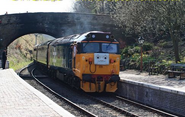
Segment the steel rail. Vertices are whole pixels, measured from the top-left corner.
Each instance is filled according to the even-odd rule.
[[[113,95],[111,96],[122,101],[124,101],[131,104],[132,105],[137,106],[143,109],[145,109],[158,114],[164,117],[178,117],[178,116],[165,112],[158,109],[153,108],[149,106],[136,102],[133,101],[117,95]]]
[[[110,107],[109,108],[114,110],[120,113],[126,115],[124,116],[135,117],[139,117],[139,116],[128,111],[116,106],[110,104],[102,100],[96,98],[92,96],[86,94],[86,96],[93,100],[106,106],[106,107]]]
[[[20,76],[21,76],[21,72],[25,70],[27,68],[35,64],[33,62],[31,63],[30,64],[26,66],[21,69],[20,70],[17,74]]]
[[[33,73],[35,69],[34,68],[31,72],[32,77],[41,85],[47,90],[58,97],[59,98],[60,98],[64,101],[70,105],[83,113],[89,117],[97,117],[97,116],[90,112],[81,107],[74,103],[69,100],[61,95],[57,93],[50,88],[48,87],[37,79],[34,75]]]

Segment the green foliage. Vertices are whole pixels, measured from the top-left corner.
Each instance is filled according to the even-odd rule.
[[[15,71],[20,69],[31,63],[33,61],[29,61],[19,62],[18,64],[14,62],[15,61],[19,61],[17,60],[13,60],[12,62],[11,60],[9,64],[10,66],[9,67],[15,70]]]
[[[155,61],[155,58],[152,57],[148,55],[144,54],[143,57],[143,62]]]
[[[149,43],[144,43],[143,46],[143,51],[148,51],[153,49],[153,44]]]
[[[164,42],[159,42],[159,46],[164,47],[168,44],[167,43],[166,41]]]
[[[122,50],[121,54],[128,54],[128,47],[126,47],[123,49]]]
[[[132,55],[131,53],[133,52],[130,51],[131,47],[129,46],[128,46],[124,48],[121,53],[125,59],[125,57],[128,57]]]
[[[136,53],[134,54],[130,57],[131,60],[138,61],[139,57],[140,59],[140,54]]]
[[[167,41],[165,41],[161,40],[160,42],[159,40],[159,46],[165,48],[172,48],[173,46],[173,44]]]
[[[135,47],[134,48],[134,52],[136,53],[140,53],[141,49],[141,47],[137,46]]]
[[[160,66],[161,65],[166,65],[164,66],[169,67],[173,62],[174,64],[174,61],[168,60],[161,60],[161,62],[157,64]]]

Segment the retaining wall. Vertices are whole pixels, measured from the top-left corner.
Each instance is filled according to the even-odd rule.
[[[118,94],[129,99],[142,103],[146,105],[152,106],[152,107],[160,109],[166,111],[176,114],[180,116],[184,116],[185,117],[185,88],[181,90],[179,90],[172,88],[160,86],[144,83],[137,82],[130,80],[124,80],[118,83],[118,90],[115,92]]]

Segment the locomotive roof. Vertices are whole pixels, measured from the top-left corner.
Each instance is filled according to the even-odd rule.
[[[109,41],[116,42],[118,41],[112,38],[114,37],[112,37],[110,32],[95,31],[91,31],[86,33],[81,34],[77,34],[71,35],[66,37],[58,38],[52,41],[50,45],[54,46],[62,44],[69,44],[75,42],[80,43],[82,41],[94,41],[92,40],[99,41]]]

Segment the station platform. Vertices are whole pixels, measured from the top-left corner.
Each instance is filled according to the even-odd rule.
[[[168,78],[168,75],[161,75],[163,74],[155,75],[149,75],[149,73],[147,72],[140,72],[136,70],[125,70],[120,72],[120,76],[121,80],[125,80],[138,82],[142,83],[155,85],[161,87],[167,88],[179,91],[185,91],[185,79],[179,80],[179,79],[178,75],[176,78]]]
[[[74,115],[73,115],[58,105],[43,94],[31,86],[22,79],[15,73],[13,69],[6,69],[4,70],[0,70],[0,117],[64,117],[62,116],[69,117],[74,117]]]
[[[169,79],[167,75],[150,75],[146,72],[140,72],[136,70],[127,70],[123,71],[120,71],[120,75],[119,73],[120,78],[121,78],[119,83],[118,84],[118,89],[116,92],[117,94],[127,98],[143,104],[146,105],[153,107],[157,109],[163,110],[172,114],[174,114],[181,117],[185,117],[185,111],[184,113],[185,107],[185,79],[180,80],[178,77],[174,78],[170,78]]]

